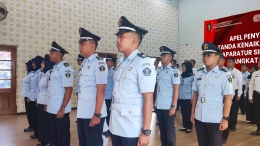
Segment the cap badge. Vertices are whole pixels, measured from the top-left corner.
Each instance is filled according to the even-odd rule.
[[[203,48],[204,46],[204,50],[208,49],[208,44],[206,43],[204,43]]]
[[[122,21],[121,17],[118,22],[118,26],[121,26]]]
[[[160,51],[163,52],[164,50],[164,48],[162,47],[160,47]]]

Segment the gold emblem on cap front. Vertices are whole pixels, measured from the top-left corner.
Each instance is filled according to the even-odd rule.
[[[121,26],[122,21],[121,17],[118,22],[118,26]]]
[[[208,44],[206,43],[204,43],[203,48],[204,46],[204,50],[208,49]]]
[[[79,28],[79,33],[81,36],[81,28]]]
[[[160,51],[163,52],[164,51],[163,47],[160,47]]]

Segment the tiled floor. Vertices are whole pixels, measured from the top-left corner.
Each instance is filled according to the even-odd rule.
[[[39,142],[36,140],[31,140],[30,137],[33,133],[31,132],[26,133],[22,130],[29,125],[27,125],[26,115],[17,115],[15,116],[10,116],[0,117],[0,146],[34,146]],[[260,136],[251,136],[249,133],[257,129],[255,126],[247,124],[245,120],[245,116],[239,116],[239,121],[237,127],[237,132],[230,132],[230,136],[227,142],[224,146],[260,146]],[[177,131],[181,126],[181,115],[178,111],[176,118],[175,123],[177,139],[177,146],[197,146],[197,140],[195,131],[194,129],[192,133],[188,134]],[[71,146],[78,146],[77,126],[75,122],[76,118],[76,110],[72,110],[70,115],[71,123]],[[160,146],[159,131],[158,126],[156,126],[156,117],[154,113],[151,127],[152,131],[150,146]],[[111,146],[111,140],[104,137],[104,146]]]

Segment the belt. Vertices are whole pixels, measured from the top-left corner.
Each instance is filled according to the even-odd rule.
[[[114,98],[114,95],[112,98],[112,103],[118,104],[133,105],[138,105],[143,104],[143,99],[141,98],[128,99],[124,98]]]

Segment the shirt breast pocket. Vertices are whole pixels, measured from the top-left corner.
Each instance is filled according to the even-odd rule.
[[[95,83],[95,79],[94,72],[92,71],[89,71],[81,73],[80,82],[84,82],[84,84],[89,85],[93,85],[91,84]]]
[[[211,82],[209,83],[210,89],[210,91],[214,93],[216,93],[221,92],[221,88],[220,83],[216,82]]]
[[[131,90],[131,89],[133,86],[134,82],[133,82],[135,78],[136,77],[132,74],[127,74],[121,78],[121,87],[120,85],[121,88],[127,90],[125,89],[130,90]]]

